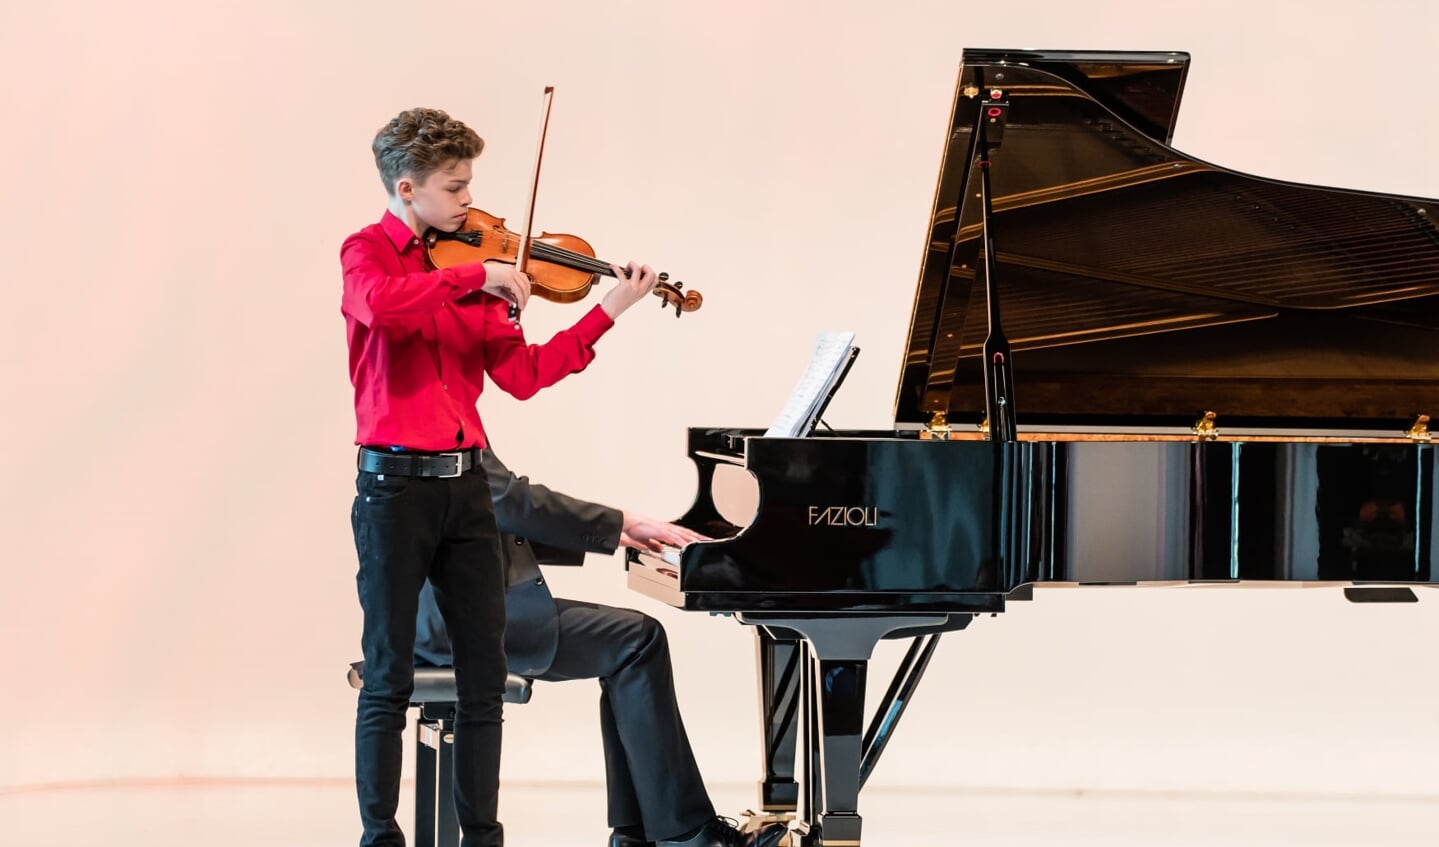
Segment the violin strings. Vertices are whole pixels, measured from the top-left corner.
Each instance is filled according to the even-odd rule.
[[[561,259],[593,268],[598,268],[602,267],[608,270],[608,265],[590,257],[542,242],[532,241],[531,246],[532,253],[536,253],[549,256],[556,259]]]
[[[560,262],[564,262],[579,269],[613,276],[613,271],[608,265],[596,259],[539,241],[531,241],[531,253],[538,258]]]
[[[613,276],[613,269],[596,259],[542,242],[532,241],[531,246],[532,255],[544,261],[551,261],[571,263],[571,266],[581,265],[580,269]],[[653,293],[668,301],[676,297],[683,298],[683,293],[668,283],[663,283],[656,286]]]
[[[573,268],[614,277],[614,271],[608,264],[595,258],[537,240],[531,240],[531,255],[543,260],[566,264]],[[667,284],[664,284],[653,291],[658,296],[665,297],[667,291],[679,294],[678,290]]]

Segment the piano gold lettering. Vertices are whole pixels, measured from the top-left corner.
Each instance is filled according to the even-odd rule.
[[[878,526],[878,507],[852,506],[818,506],[810,505],[808,509],[808,525],[813,526]]]

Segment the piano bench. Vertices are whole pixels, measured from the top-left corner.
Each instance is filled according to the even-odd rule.
[[[452,710],[457,698],[454,670],[450,667],[416,666],[414,674],[414,690],[411,696],[411,705],[423,708],[429,705],[448,704]],[[512,673],[507,675],[503,702],[522,704],[530,700],[532,692],[532,680]],[[350,686],[358,691],[363,685],[364,661],[351,664],[347,676]]]
[[[460,836],[453,795],[453,726],[457,698],[454,671],[451,667],[416,667],[411,705],[419,709],[416,725],[416,734],[415,847],[457,847]],[[508,674],[503,699],[507,703],[523,704],[531,699],[533,680],[514,674]],[[364,661],[351,664],[347,676],[351,688],[360,689],[363,684]]]

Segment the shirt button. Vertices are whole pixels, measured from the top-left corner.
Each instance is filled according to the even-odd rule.
[[[448,386],[447,384],[443,384],[442,386],[443,390],[448,391]]]

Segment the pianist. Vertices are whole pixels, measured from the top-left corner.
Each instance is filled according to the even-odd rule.
[[[561,494],[513,473],[487,448],[482,458],[493,500],[507,576],[505,647],[510,672],[545,681],[599,678],[601,689],[601,727],[607,775],[610,847],[647,847],[652,844],[697,847],[772,847],[785,833],[777,823],[746,837],[716,813],[704,786],[676,702],[669,651],[664,629],[657,621],[637,611],[552,597],[538,564],[582,564],[585,552],[613,553],[620,545],[660,551],[663,545],[678,547],[703,538],[688,529]],[[451,647],[433,587],[428,582],[421,592],[416,643],[416,661],[444,667],[452,663]]]

